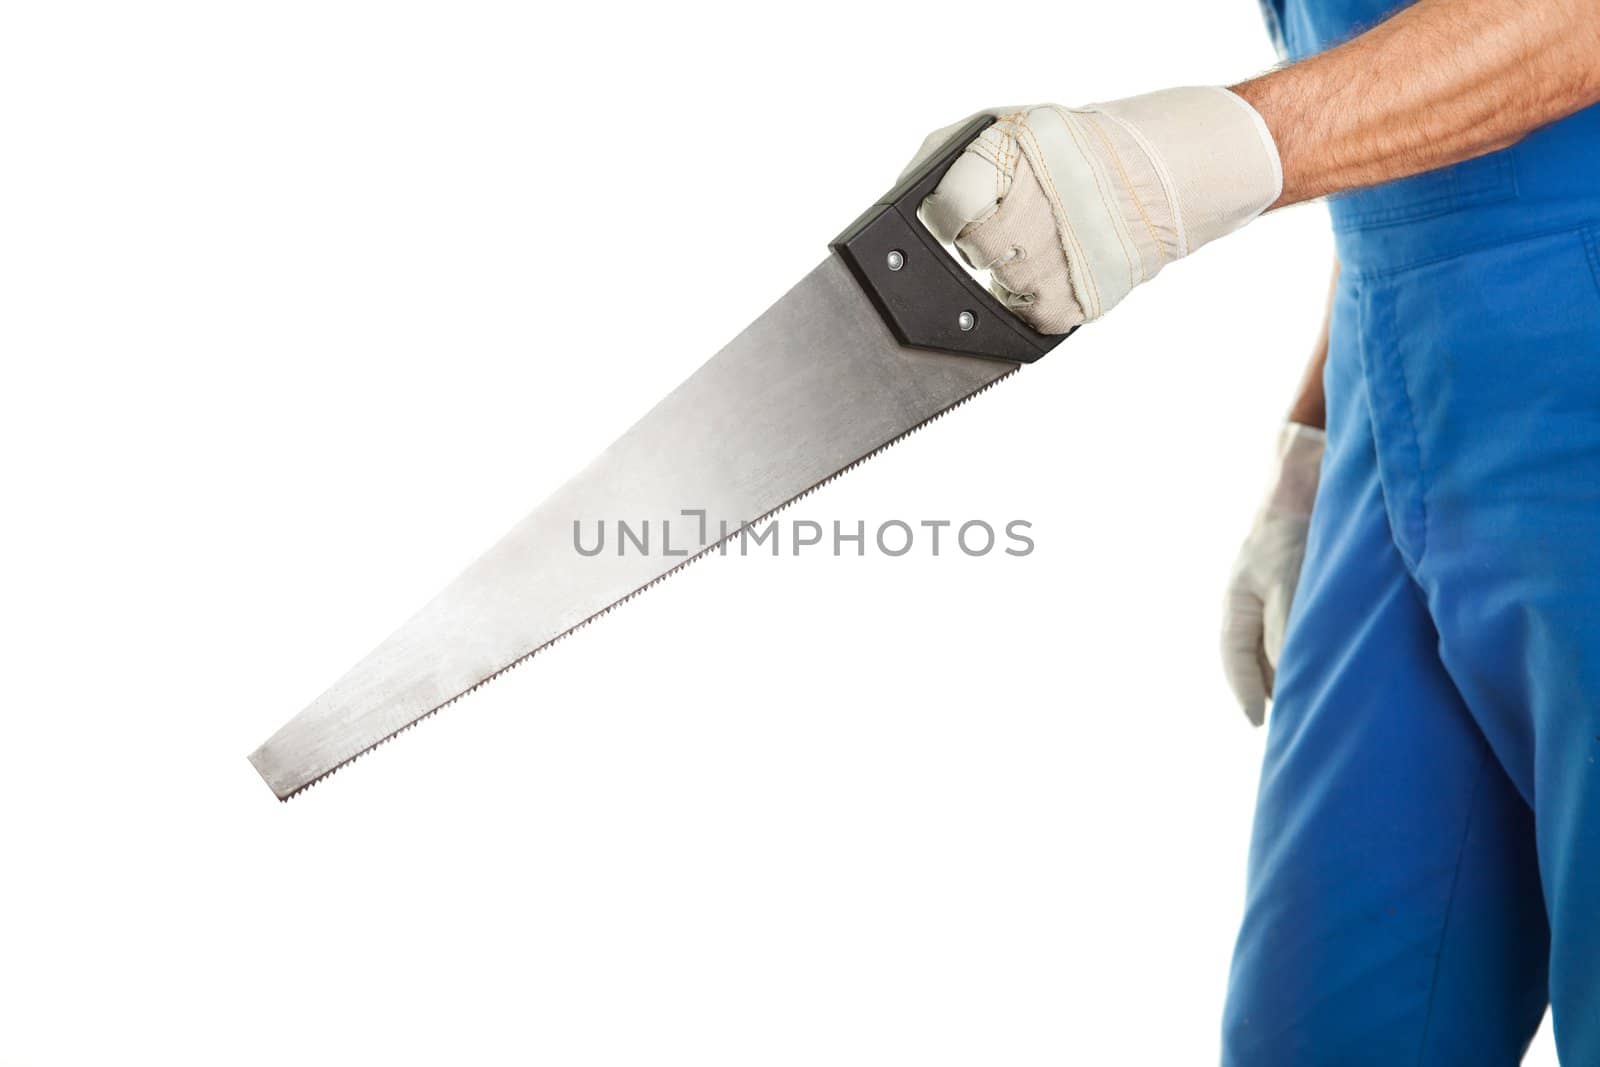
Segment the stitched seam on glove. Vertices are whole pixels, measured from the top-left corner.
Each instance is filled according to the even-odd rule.
[[[1137,191],[1138,187],[1115,144],[1099,120],[1103,114],[1083,111],[1084,120],[1100,140],[1106,155],[1110,158],[1122,180],[1122,188],[1127,190],[1127,199],[1133,206],[1144,226],[1157,260],[1154,270],[1145,271],[1142,255],[1140,259],[1141,275],[1140,281],[1146,281],[1171,260],[1166,253],[1166,247],[1146,206]]]
[[[1120,204],[1107,190],[1109,182],[1094,146],[1082,129],[1077,115],[1052,104],[1051,110],[1058,115],[1089,170],[1105,213],[1128,265],[1128,287],[1130,291],[1139,283],[1142,266],[1136,263],[1137,251],[1131,247],[1131,238],[1126,232]]]
[[[1023,149],[1035,171],[1035,178],[1040,181],[1058,229],[1068,250],[1069,277],[1073,282],[1073,288],[1085,310],[1087,319],[1098,318],[1102,313],[1100,293],[1097,281],[1089,268],[1086,250],[1066,214],[1059,190],[1044,158],[1043,147],[1030,127],[1022,126],[1032,152]]]
[[[1103,116],[1123,129],[1145,154],[1160,181],[1173,216],[1178,242],[1177,259],[1188,255],[1190,251],[1186,226],[1181,202],[1177,194],[1177,184],[1164,159],[1137,127],[1118,116],[1097,109],[1096,113]]]

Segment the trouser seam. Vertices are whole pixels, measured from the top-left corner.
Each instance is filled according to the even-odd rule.
[[[1414,574],[1420,566],[1428,548],[1428,478],[1423,459],[1416,423],[1415,406],[1405,364],[1404,352],[1398,354],[1396,370],[1405,402],[1407,428],[1410,434],[1416,467],[1417,485],[1417,512],[1419,523],[1420,542],[1416,547],[1411,568]]]
[[[1428,1047],[1428,1039],[1439,981],[1446,938],[1448,934],[1468,845],[1477,811],[1477,798],[1483,786],[1492,757],[1486,746],[1481,758],[1480,766],[1468,799],[1467,815],[1461,838],[1434,957],[1433,973],[1430,977],[1428,1002],[1424,1015],[1419,1041],[1416,1067],[1426,1067],[1425,1058]]]
[[[1508,248],[1570,233],[1581,233],[1596,226],[1592,219],[1519,233],[1513,236],[1489,238],[1440,254],[1398,263],[1361,267],[1357,263],[1348,261],[1343,264],[1341,276],[1353,282],[1379,282],[1431,266],[1493,250]]]
[[[1362,303],[1360,314],[1362,374],[1377,474],[1392,542],[1407,572],[1415,579],[1428,546],[1427,477],[1424,467],[1413,399],[1405,365],[1409,346],[1396,327],[1392,293],[1375,292]],[[1405,435],[1409,442],[1395,439],[1379,427],[1394,426],[1403,419],[1404,426],[1394,429],[1395,436]],[[1389,340],[1385,346],[1372,340],[1374,331]]]
[[[1581,231],[1592,276],[1598,290],[1600,290],[1600,226],[1590,226]]]

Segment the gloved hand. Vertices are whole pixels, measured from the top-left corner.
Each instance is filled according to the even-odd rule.
[[[1280,436],[1277,473],[1272,486],[1237,557],[1229,583],[1224,616],[1222,648],[1226,677],[1248,719],[1258,727],[1264,720],[1266,703],[1272,694],[1276,667],[1281,653],[1289,612],[1305,553],[1309,522],[1317,489],[1325,438],[1323,431],[1290,422]]]
[[[1060,333],[1104,315],[1136,285],[1153,277],[1162,267],[1255,218],[1281,196],[1282,174],[1277,148],[1263,120],[1249,104],[1225,88],[1205,87],[1175,89],[1079,109],[1046,106],[991,112],[999,117],[960,157],[922,207],[922,219],[943,242],[953,243],[974,268],[992,270],[991,288],[1002,302],[1042,333]],[[953,131],[953,127],[929,137],[924,153]]]

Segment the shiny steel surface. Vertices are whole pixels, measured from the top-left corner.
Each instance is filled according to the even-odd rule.
[[[523,520],[418,613],[255,751],[250,761],[280,799],[292,795],[712,548],[725,524],[729,532],[765,516],[1016,369],[1017,364],[901,348],[836,255],[829,257],[585,468]],[[574,547],[574,521],[587,530],[646,519],[658,526],[648,552],[617,553],[614,542],[598,555],[584,556]],[[680,515],[685,508],[706,511],[707,542],[679,543],[680,534],[699,530]],[[688,555],[665,555],[658,531],[662,520],[673,520],[673,551]]]

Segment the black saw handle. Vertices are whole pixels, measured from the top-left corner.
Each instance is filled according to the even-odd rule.
[[[995,119],[981,115],[953,134],[949,140],[895,186],[829,245],[841,256],[895,336],[903,345],[1027,363],[1041,358],[1070,334],[1040,334],[1010,312],[953,258],[917,217],[917,210],[968,145]]]

